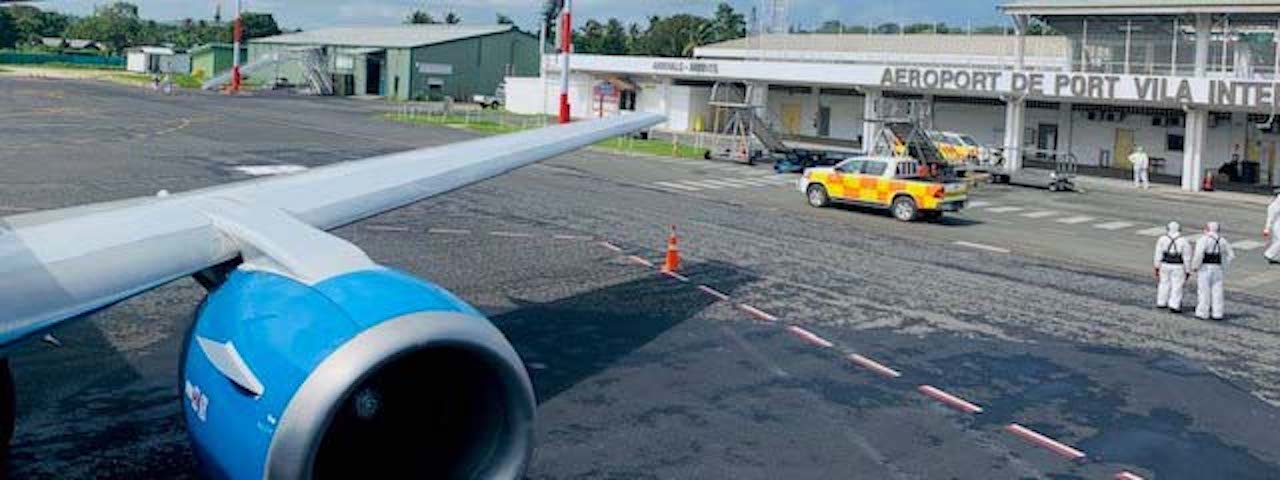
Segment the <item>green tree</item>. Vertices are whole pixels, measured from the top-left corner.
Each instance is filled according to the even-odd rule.
[[[829,20],[822,23],[814,33],[833,34],[863,34],[867,33],[867,26],[843,24],[840,20]]]
[[[109,50],[117,53],[138,40],[143,29],[143,23],[138,16],[137,6],[126,2],[117,2],[104,6],[96,7],[92,15],[79,19],[68,27],[66,33],[68,37],[94,40],[106,45]]]
[[[444,18],[444,23],[451,25],[453,25],[461,23],[462,19],[460,16],[453,12],[448,12]]]
[[[633,43],[633,54],[670,57],[691,56],[696,47],[715,41],[713,22],[705,18],[687,14],[679,14],[668,17],[654,16],[650,18],[648,27]]]
[[[496,24],[503,25],[513,25],[515,24],[514,20],[510,17],[506,15],[501,13],[497,13],[495,20]]]
[[[593,19],[586,22],[574,35],[574,46],[576,52],[595,54],[619,55],[628,53],[629,38],[626,29],[622,23],[614,17],[603,24]]]
[[[17,32],[13,25],[13,21],[5,8],[0,8],[0,48],[10,48],[14,47],[17,39]]]
[[[408,24],[435,24],[440,22],[427,12],[422,10],[415,10],[406,18],[405,23]]]
[[[241,16],[243,27],[243,39],[246,40],[277,35],[281,34],[282,32],[272,14],[266,13],[244,12]]]
[[[746,23],[744,15],[735,11],[731,5],[722,1],[717,6],[715,13],[711,20],[712,40],[718,42],[741,38],[746,36]]]
[[[5,30],[13,36],[15,45],[26,45],[39,44],[41,37],[49,37],[62,36],[71,22],[72,17],[55,12],[47,12],[28,5],[15,5],[0,9],[7,13],[12,27]]]
[[[881,34],[894,34],[901,33],[902,29],[899,24],[890,22],[881,24],[875,27],[874,33]]]

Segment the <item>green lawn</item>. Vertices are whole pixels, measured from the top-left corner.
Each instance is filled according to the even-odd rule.
[[[429,116],[406,116],[396,113],[383,113],[381,117],[388,120],[419,125],[433,125],[464,129],[492,135],[511,133],[542,126],[541,118],[534,116],[509,114],[505,120],[496,121],[492,119],[496,114],[477,113],[472,116],[453,114]],[[679,143],[674,146],[670,140],[646,140],[619,137],[599,142],[592,147],[619,152],[660,156],[671,156],[685,158],[703,158],[705,149]]]

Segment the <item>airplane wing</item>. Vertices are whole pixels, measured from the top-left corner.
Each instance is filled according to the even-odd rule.
[[[311,170],[303,173],[230,184],[194,191],[0,218],[0,347],[5,347],[68,319],[90,313],[171,281],[197,273],[239,257],[264,269],[286,270],[293,278],[319,280],[334,272],[371,263],[359,249],[322,232],[469,185],[566,152],[660,123],[661,115],[633,114],[352,161]]]

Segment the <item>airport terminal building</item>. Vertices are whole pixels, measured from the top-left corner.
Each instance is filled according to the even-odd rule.
[[[803,34],[754,36],[699,48],[692,58],[573,55],[571,70],[571,101],[574,117],[596,117],[629,109],[663,114],[670,120],[660,128],[678,132],[713,131],[720,124],[712,94],[721,85],[737,85],[744,89],[770,128],[787,139],[858,148],[876,133],[881,98],[915,99],[929,106],[932,129],[967,133],[986,144],[1004,148],[1009,169],[1048,155],[1071,154],[1084,171],[1129,170],[1128,155],[1139,145],[1152,157],[1152,175],[1179,180],[1184,190],[1201,190],[1205,175],[1227,175],[1238,187],[1260,189],[1280,185],[1279,128],[1280,73],[1280,1],[1250,0],[1207,2],[1180,0],[1022,0],[1000,6],[1017,27],[1007,35],[853,35]],[[559,60],[550,54],[544,58],[543,77],[506,79],[509,110],[554,113]],[[1032,22],[1044,23],[1061,35],[1037,36],[1024,34]]]

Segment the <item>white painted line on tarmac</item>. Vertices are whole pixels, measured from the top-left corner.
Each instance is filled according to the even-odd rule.
[[[968,207],[971,208],[982,208],[987,207],[992,205],[992,202],[982,201],[969,202]]]
[[[801,339],[816,346],[823,348],[832,348],[834,344],[818,335],[798,326],[792,325],[787,327],[787,330]]]
[[[1097,219],[1095,217],[1085,216],[1074,216],[1057,220],[1058,223],[1069,224],[1079,224],[1089,222]]]
[[[1114,480],[1145,480],[1144,478],[1136,474],[1127,471],[1123,471],[1115,475]]]
[[[1108,222],[1093,225],[1094,228],[1105,230],[1112,231],[1129,228],[1135,226],[1135,224],[1131,222],[1119,221],[1112,222]]]
[[[769,186],[773,184],[770,180],[764,178],[754,177],[748,178],[739,178],[734,180],[738,182],[748,184],[754,186]]]
[[[738,307],[742,310],[761,320],[769,322],[776,322],[777,318],[774,316],[755,307],[748,304],[739,304]]]
[[[698,289],[714,297],[721,301],[728,301],[730,297],[727,295],[717,290],[706,285],[699,285]]]
[[[850,354],[847,358],[854,363],[862,367],[889,378],[897,378],[902,376],[901,373],[862,355],[856,354]]]
[[[1059,455],[1072,460],[1078,460],[1086,457],[1086,454],[1078,450],[1016,423],[1012,423],[1005,427],[1006,431],[1019,437],[1025,440],[1047,449]]]
[[[998,207],[988,208],[987,211],[993,213],[1012,213],[1022,211],[1026,209],[1020,207],[1006,206],[1003,207]]]
[[[726,184],[732,187],[738,188],[745,187],[753,187],[758,185],[756,185],[740,179],[718,179],[714,181],[722,184]]]
[[[654,267],[654,264],[648,260],[635,255],[632,255],[625,257],[629,260],[634,263],[650,268]]]
[[[620,253],[623,252],[623,249],[607,241],[600,241],[599,245],[614,252]]]
[[[697,187],[705,189],[711,189],[713,190],[723,188],[723,186],[715,184],[707,183],[704,181],[700,181],[686,180],[681,182],[684,184]]]
[[[1238,242],[1232,243],[1231,245],[1234,250],[1249,251],[1257,249],[1265,246],[1264,243],[1252,240],[1245,240]]]
[[[36,209],[22,207],[4,206],[0,206],[0,212],[22,213],[34,211]]]
[[[409,228],[400,226],[378,225],[369,225],[364,228],[367,230],[373,231],[390,232],[408,232]]]
[[[658,181],[653,184],[663,187],[686,191],[699,191],[701,188],[694,187],[673,182],[662,181]]]
[[[977,414],[983,412],[982,408],[968,401],[937,388],[929,385],[922,385],[917,388],[920,392],[951,407],[963,412],[971,414]]]
[[[960,246],[997,253],[1012,253],[1009,249],[977,243],[975,243],[964,241],[955,241],[954,244]]]
[[[529,238],[533,236],[532,234],[515,232],[497,231],[492,231],[488,234],[495,237],[514,238]]]
[[[1060,212],[1049,210],[1044,210],[1042,211],[1037,211],[1021,214],[1022,217],[1037,219],[1040,219],[1058,215]]]
[[[786,183],[794,183],[798,177],[791,175],[780,174],[769,177],[771,182],[779,184]]]
[[[556,234],[558,235],[553,235],[553,239],[562,240],[590,240],[593,238],[589,236],[577,235],[572,235]]]
[[[676,272],[668,271],[663,270],[661,273],[672,278],[682,282],[690,282],[689,278]]]
[[[717,185],[732,188],[739,188],[743,187],[743,185],[724,180],[715,179],[713,180],[702,180],[701,182],[706,184]]]
[[[1153,227],[1135,232],[1138,235],[1155,237],[1164,235],[1167,231],[1167,227]]]
[[[307,170],[306,166],[286,164],[287,165],[245,165],[233,167],[232,169],[251,176],[268,176],[289,174],[302,172]]]
[[[457,229],[435,228],[430,228],[427,233],[438,234],[465,235],[471,234],[471,230]]]

